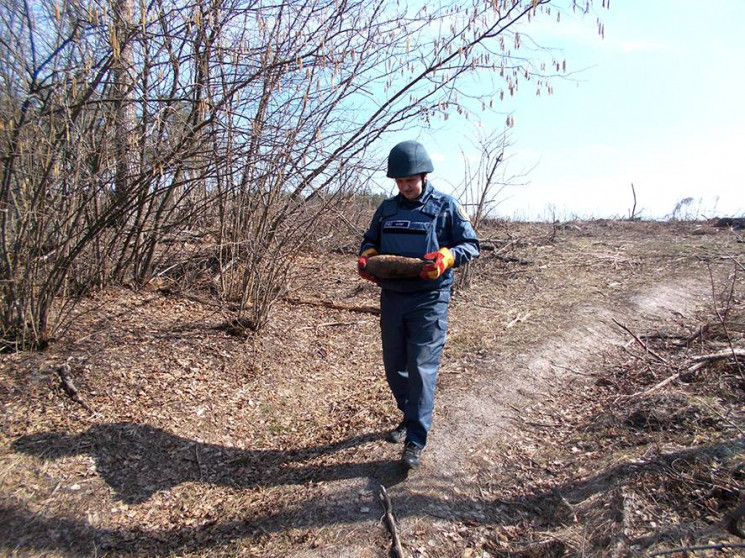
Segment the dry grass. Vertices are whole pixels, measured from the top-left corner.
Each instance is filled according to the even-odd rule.
[[[398,449],[379,440],[396,416],[381,371],[375,287],[356,279],[353,255],[319,254],[300,266],[291,296],[277,307],[267,330],[239,337],[224,327],[231,317],[198,292],[111,290],[87,299],[74,326],[47,351],[1,356],[3,427],[0,452],[1,554],[9,556],[387,556],[390,539],[380,519],[379,485],[389,486],[406,553],[415,556],[627,556],[692,546],[729,545],[716,554],[742,555],[741,541],[721,524],[742,497],[745,381],[742,359],[725,358],[688,371],[697,356],[744,345],[745,325],[742,273],[745,249],[734,234],[699,224],[606,222],[557,229],[550,225],[500,224],[484,236],[509,248],[486,252],[473,270],[472,288],[455,293],[438,397],[434,446],[421,473],[407,479],[398,468]],[[60,388],[55,368],[68,362],[79,392],[93,413],[70,400]],[[616,316],[639,340],[611,323]],[[679,378],[654,388],[675,373]]]

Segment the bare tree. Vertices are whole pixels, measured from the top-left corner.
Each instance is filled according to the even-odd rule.
[[[464,206],[468,212],[474,227],[478,232],[484,220],[491,216],[500,203],[504,201],[506,188],[522,185],[528,171],[512,173],[508,168],[510,156],[508,152],[510,147],[509,124],[503,131],[481,136],[475,142],[480,157],[474,162],[464,151],[463,156],[465,172],[464,181],[460,188],[460,198],[464,200]],[[459,271],[456,288],[464,288],[470,287],[471,273],[470,261]]]
[[[528,81],[541,90],[550,87],[550,79],[563,71],[564,60],[554,59],[549,51],[530,51],[519,29],[540,13],[555,15],[558,8],[548,0],[470,1],[413,10],[399,4],[362,0],[312,0],[268,3],[254,0],[210,0],[196,4],[175,0],[157,0],[147,3],[117,0],[104,9],[96,3],[10,0],[0,7],[0,103],[3,107],[0,242],[3,347],[14,348],[43,344],[65,323],[65,304],[90,287],[119,280],[141,285],[170,266],[174,251],[163,249],[162,239],[196,229],[215,238],[219,297],[238,302],[240,323],[256,330],[266,323],[273,303],[282,295],[296,256],[308,248],[323,215],[334,211],[351,193],[349,179],[379,165],[378,145],[385,134],[459,113],[498,109],[498,99],[514,94]],[[482,85],[475,94],[468,81],[477,74]],[[576,9],[575,1],[565,0],[563,9]]]

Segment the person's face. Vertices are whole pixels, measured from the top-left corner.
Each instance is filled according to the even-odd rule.
[[[419,197],[422,192],[424,183],[423,182],[422,175],[413,175],[394,179],[399,190],[406,199],[412,201]]]

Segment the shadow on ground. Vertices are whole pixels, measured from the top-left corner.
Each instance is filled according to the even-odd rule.
[[[391,484],[399,483],[406,476],[397,462],[385,461],[347,462],[336,466],[313,463],[315,459],[381,439],[383,433],[369,433],[326,445],[282,451],[276,450],[248,450],[199,442],[174,435],[162,429],[131,423],[113,423],[93,426],[84,433],[75,435],[53,432],[24,436],[15,441],[12,446],[16,451],[47,460],[53,460],[68,456],[89,455],[94,459],[97,472],[115,492],[115,498],[130,504],[137,504],[147,501],[156,492],[166,490],[185,482],[197,482],[241,488],[299,484],[311,481],[320,482],[354,478],[374,477]]]
[[[243,488],[297,484],[357,478],[366,479],[370,490],[376,491],[380,484],[389,486],[405,481],[405,473],[397,461],[371,461],[330,465],[314,464],[313,459],[379,439],[381,433],[372,433],[321,446],[283,452],[272,450],[244,450],[196,442],[152,427],[125,423],[97,425],[79,435],[45,433],[22,437],[13,443],[14,450],[46,460],[84,454],[93,456],[98,474],[112,487],[118,499],[131,503],[145,502],[157,491],[166,490],[184,482],[194,481]],[[341,516],[328,510],[334,505],[322,496],[299,502],[290,509],[251,514],[239,520],[217,521],[201,526],[158,531],[145,525],[119,529],[96,528],[84,521],[35,512],[22,501],[10,499],[0,509],[0,522],[4,527],[0,547],[11,551],[54,550],[87,557],[94,549],[120,555],[162,555],[206,548],[285,529],[292,525],[304,527],[359,521],[359,516]],[[478,521],[483,524],[513,524],[527,520],[541,523],[550,516],[554,525],[572,519],[557,511],[566,501],[579,501],[628,481],[635,476],[669,466],[711,457],[741,455],[745,447],[745,437],[725,443],[711,444],[658,456],[644,463],[614,465],[592,477],[570,482],[546,491],[530,493],[519,499],[482,500],[480,504],[500,512],[489,512]],[[475,503],[468,499],[420,494],[407,494],[404,501],[394,504],[398,518],[427,515],[424,510],[435,508],[448,511],[455,517],[465,518]]]

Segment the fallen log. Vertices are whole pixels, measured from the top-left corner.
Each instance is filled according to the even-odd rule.
[[[315,300],[286,297],[284,299],[287,303],[297,305],[303,305],[318,306],[332,309],[363,313],[380,314],[380,309],[378,306],[364,305],[356,305],[340,303],[326,300]]]

